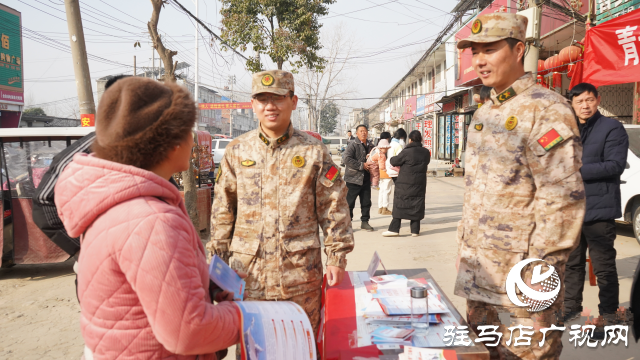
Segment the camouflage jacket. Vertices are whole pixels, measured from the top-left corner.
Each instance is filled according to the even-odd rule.
[[[574,113],[564,97],[536,84],[531,74],[527,73],[501,94],[492,91],[491,100],[486,102],[475,114],[468,130],[463,216],[458,226],[459,269],[454,291],[459,296],[496,305],[513,306],[506,294],[505,283],[508,272],[518,262],[527,258],[540,258],[555,267],[562,279],[567,258],[577,243],[585,210],[584,188],[580,173],[582,148]],[[525,267],[524,280],[530,279],[532,270]]]
[[[325,145],[309,135],[290,126],[288,132],[278,139],[269,139],[258,128],[237,138],[228,145],[219,167],[212,210],[212,231],[208,249],[228,262],[231,267],[248,273],[246,292],[249,297],[255,299],[285,299],[320,288],[323,274],[320,247],[319,226],[323,230],[327,266],[346,267],[346,254],[353,250],[354,242],[348,206],[346,200],[347,188]]]

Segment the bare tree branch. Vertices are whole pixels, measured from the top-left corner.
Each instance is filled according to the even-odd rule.
[[[157,51],[160,58],[163,62],[165,70],[163,81],[176,82],[175,69],[178,61],[174,65],[173,58],[178,52],[165,48],[160,35],[158,32],[158,25],[160,13],[162,8],[167,1],[168,0],[150,0],[152,4],[153,10],[151,18],[147,24],[150,35],[153,42],[153,46]]]

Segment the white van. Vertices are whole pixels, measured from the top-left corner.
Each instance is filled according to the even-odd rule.
[[[626,223],[630,223],[633,227],[634,235],[640,245],[640,125],[624,125],[629,138],[629,147],[626,167],[620,179],[621,201],[623,217],[616,220]]]
[[[330,144],[327,144],[329,150],[332,155],[338,154],[338,150],[344,146],[345,150],[346,149],[348,141],[345,137],[338,137],[332,136],[334,137],[323,137],[324,140],[330,142]]]

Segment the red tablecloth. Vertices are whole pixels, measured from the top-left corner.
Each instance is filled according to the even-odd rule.
[[[324,336],[318,347],[323,360],[349,360],[356,356],[376,358],[383,353],[378,350],[375,345],[357,348],[357,334],[356,309],[354,287],[347,272],[345,274],[343,282],[338,286],[326,287],[326,275],[323,285],[323,297],[322,301],[324,308],[324,317],[323,330]]]

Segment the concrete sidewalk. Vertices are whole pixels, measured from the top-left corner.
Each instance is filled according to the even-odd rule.
[[[355,249],[348,257],[347,271],[365,271],[374,251],[378,251],[387,269],[427,268],[447,295],[462,314],[466,311],[466,300],[453,294],[456,275],[455,263],[457,255],[456,235],[457,223],[461,218],[463,201],[463,178],[438,178],[428,177],[427,184],[425,217],[421,222],[421,232],[419,237],[411,237],[408,220],[403,222],[399,237],[386,238],[381,235],[387,228],[391,220],[391,216],[377,215],[377,191],[372,191],[371,225],[375,228],[376,232],[367,232],[360,230],[360,217],[359,202],[356,203],[353,225],[355,238]],[[640,246],[633,237],[632,229],[628,226],[618,225],[618,237],[615,245],[618,252],[618,270],[620,285],[620,305],[628,308],[631,284],[637,263],[640,259]],[[640,357],[640,345],[635,343],[630,332],[628,349],[620,344],[590,349],[584,345],[577,349],[569,340],[570,324],[584,324],[584,319],[578,319],[569,323],[563,337],[564,348],[561,359],[617,359],[628,360]],[[584,293],[584,307],[591,310],[591,315],[598,316],[598,288],[590,286],[587,281]]]

